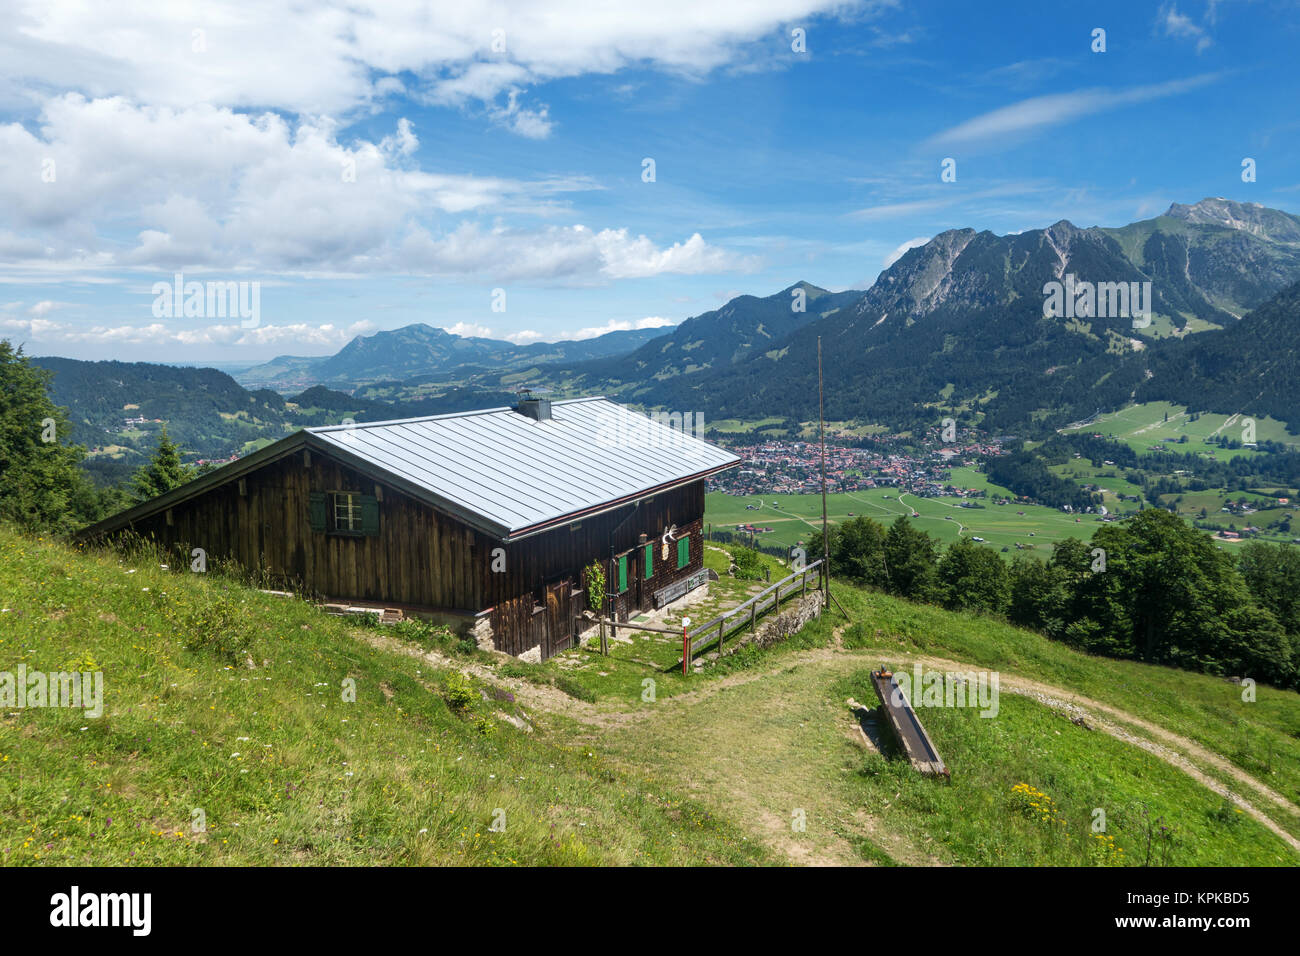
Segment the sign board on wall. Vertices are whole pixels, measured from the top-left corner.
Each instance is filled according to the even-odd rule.
[[[708,569],[702,569],[665,587],[654,592],[654,601],[656,608],[661,607],[679,598],[695,588],[707,582],[708,578]]]

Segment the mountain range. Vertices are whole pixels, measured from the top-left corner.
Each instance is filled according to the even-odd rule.
[[[1162,215],[1115,228],[1077,226],[1067,221],[1007,236],[966,228],[946,231],[899,257],[868,290],[830,291],[802,281],[769,296],[740,295],[673,328],[611,334],[592,340],[519,346],[493,340],[465,338],[422,324],[353,340],[343,351],[303,368],[295,384],[321,383],[373,400],[419,401],[439,410],[458,410],[506,393],[527,369],[529,384],[548,386],[557,395],[604,393],[639,405],[700,411],[710,418],[812,418],[816,410],[817,338],[822,340],[828,418],[900,425],[933,417],[935,409],[977,417],[991,427],[1011,429],[1068,419],[1086,405],[1123,403],[1136,395],[1178,392],[1162,356],[1185,354],[1171,343],[1223,330],[1203,343],[1202,349],[1226,348],[1243,316],[1300,279],[1300,217],[1256,204],[1211,197],[1190,205],[1175,203]],[[1150,316],[1141,324],[1126,314],[1044,316],[1045,286],[1066,283],[1122,283],[1136,292],[1148,282]],[[266,384],[263,367],[237,376],[246,385]],[[1287,413],[1293,388],[1286,382],[1275,404]],[[1248,391],[1214,391],[1245,401]]]
[[[122,421],[133,416],[173,422],[173,434],[193,451],[216,458],[287,429],[351,416],[360,421],[505,405],[519,383],[549,388],[553,396],[604,394],[635,405],[701,413],[706,419],[810,421],[817,416],[819,338],[828,420],[870,422],[900,428],[931,424],[946,414],[993,430],[1031,434],[1135,401],[1163,399],[1202,410],[1274,416],[1300,428],[1300,217],[1251,203],[1209,198],[1191,205],[1172,204],[1164,215],[1116,228],[1080,228],[1066,221],[1004,237],[967,228],[946,231],[899,257],[868,290],[830,291],[802,281],[769,296],[742,295],[669,328],[614,332],[582,341],[522,344],[456,335],[424,323],[356,338],[332,357],[284,357],[232,377],[213,369],[47,358],[35,360],[55,372],[54,399],[69,407],[79,440],[89,445],[127,445],[129,461],[147,448]],[[1150,316],[1045,314],[1046,289],[1066,282],[1150,284]]]
[[[612,331],[589,339],[519,344],[487,338],[462,336],[422,323],[366,336],[357,336],[333,356],[318,357],[282,356],[235,374],[237,381],[249,387],[270,387],[285,391],[309,385],[322,384],[350,389],[367,384],[416,378],[429,381],[463,378],[481,370],[511,371],[548,363],[592,360],[629,352],[667,331],[663,328]]]
[[[1088,403],[1112,406],[1155,392],[1182,393],[1174,357],[1194,354],[1182,341],[1203,341],[1202,352],[1257,354],[1259,322],[1243,323],[1241,318],[1300,280],[1300,217],[1252,204],[1209,198],[1190,206],[1174,205],[1162,216],[1115,229],[1077,227],[1068,222],[1006,236],[966,229],[947,231],[901,256],[864,294],[725,368],[690,373],[627,390],[645,404],[703,411],[711,418],[756,418],[775,414],[807,420],[817,413],[817,339],[822,343],[827,418],[897,424],[932,419],[936,409],[976,415],[989,427],[1009,429],[1067,421]],[[1146,327],[1125,316],[1046,317],[1045,287],[1070,277],[1086,283],[1151,283],[1152,314]],[[1300,342],[1300,316],[1284,316],[1293,300],[1284,295],[1269,307],[1275,350],[1296,349]],[[1297,382],[1278,380],[1269,404],[1300,425]],[[1257,386],[1224,382],[1216,392],[1220,401],[1245,402],[1261,393]],[[620,380],[607,373],[608,383],[619,388]],[[1238,360],[1236,375],[1248,374]]]

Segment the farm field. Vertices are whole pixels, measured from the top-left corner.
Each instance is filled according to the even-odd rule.
[[[1181,516],[1210,526],[1217,531],[1240,531],[1248,526],[1262,529],[1256,537],[1261,540],[1276,542],[1292,541],[1300,535],[1300,525],[1291,520],[1297,508],[1296,496],[1283,494],[1290,499],[1287,505],[1277,505],[1276,499],[1255,494],[1211,492],[1189,493],[1179,495],[1160,495],[1160,504],[1165,507],[1174,507]],[[1234,513],[1221,511],[1227,500],[1237,501],[1244,498],[1256,503],[1256,510],[1250,513]],[[1268,528],[1275,522],[1280,524],[1278,528]],[[1206,516],[1200,517],[1203,509]]]
[[[1241,416],[1203,414],[1192,422],[1183,407],[1160,402],[1130,407],[1075,431],[1094,432],[1120,438],[1143,458],[1154,448],[1182,453],[1190,451],[1210,455],[1219,460],[1258,453],[1251,449],[1223,449],[1204,441],[1208,436],[1219,434],[1241,439]],[[1219,530],[1240,530],[1250,525],[1261,529],[1259,538],[1272,541],[1289,541],[1296,536],[1285,521],[1296,507],[1296,488],[1266,487],[1244,492],[1227,493],[1223,489],[1159,496],[1158,506],[1175,508],[1182,517],[1203,522]],[[1118,466],[1094,466],[1086,459],[1076,459],[1062,464],[1049,466],[1054,473],[1084,483],[1095,483],[1106,488],[1105,503],[1112,511],[1132,508],[1134,504],[1117,502],[1115,494],[1141,495],[1141,488],[1124,478]],[[1255,420],[1256,439],[1300,444],[1300,436],[1289,434],[1281,423],[1267,418]],[[1252,501],[1253,514],[1238,514],[1222,511],[1229,499],[1236,501],[1244,497]],[[1181,435],[1189,438],[1185,444],[1177,441]],[[1279,497],[1291,499],[1284,504],[1278,502]],[[1281,527],[1269,529],[1270,523]]]
[[[1063,464],[1048,466],[1051,471],[1059,476],[1073,480],[1081,484],[1095,484],[1103,489],[1103,504],[1112,512],[1135,509],[1137,503],[1121,501],[1119,495],[1142,497],[1142,487],[1121,476],[1118,466],[1107,466],[1095,467],[1086,459],[1075,459]]]
[[[948,544],[961,536],[982,538],[991,546],[1008,549],[1008,556],[1016,553],[1018,544],[1048,557],[1053,543],[1072,536],[1087,540],[1100,524],[1096,515],[1075,516],[1041,506],[1020,504],[995,505],[988,499],[979,500],[980,508],[961,508],[959,497],[923,498],[904,492],[901,497],[895,490],[878,488],[827,496],[828,520],[832,526],[856,516],[866,516],[888,525],[901,515],[919,514],[914,520],[921,529]],[[771,527],[773,531],[756,535],[757,543],[788,547],[820,541],[821,495],[732,496],[720,493],[707,494],[705,519],[715,531],[736,531],[736,524],[752,523],[757,527]],[[952,484],[1009,495],[972,469],[955,468]]]
[[[765,428],[780,426],[785,419],[770,417],[764,419],[749,421],[734,419],[719,420],[705,423],[707,430],[715,430],[733,437],[759,431]]]
[[[1147,453],[1154,447],[1176,452],[1198,452],[1212,455],[1221,460],[1257,453],[1248,448],[1224,449],[1204,441],[1211,436],[1225,437],[1239,441],[1243,440],[1244,416],[1203,413],[1193,422],[1185,407],[1163,402],[1155,402],[1130,406],[1112,414],[1103,415],[1087,425],[1061,429],[1062,433],[1095,433],[1114,437],[1129,445],[1139,455]],[[1255,441],[1272,441],[1300,445],[1300,435],[1289,434],[1284,423],[1268,417],[1255,417]],[[1184,435],[1188,440],[1183,444],[1177,443]]]

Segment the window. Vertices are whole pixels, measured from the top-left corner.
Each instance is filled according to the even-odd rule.
[[[654,548],[653,544],[647,544],[644,548],[644,570],[643,572],[645,580],[650,580],[653,575],[653,554]]]
[[[332,530],[347,533],[360,533],[362,529],[362,517],[361,498],[360,494],[344,493],[337,493],[332,495]]]
[[[689,546],[689,536],[683,536],[678,541],[677,569],[685,568],[689,563],[690,559]]]
[[[354,536],[370,536],[379,534],[379,502],[376,496],[350,492],[316,492],[309,495],[309,519],[311,530],[315,532]]]
[[[617,593],[624,593],[628,588],[628,555],[624,554],[618,558],[618,584]]]

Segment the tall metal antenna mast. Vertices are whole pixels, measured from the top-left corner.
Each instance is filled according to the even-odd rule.
[[[819,421],[819,432],[821,467],[821,482],[823,513],[823,564],[826,595],[829,602],[830,594],[830,574],[827,505],[826,464],[824,429],[824,409],[821,336],[818,340]]]
[[[819,433],[821,453],[821,473],[823,516],[823,553],[822,566],[824,575],[826,604],[833,602],[847,620],[849,615],[831,593],[830,582],[829,542],[827,508],[826,462],[824,426],[824,401],[821,339],[819,335],[818,340],[819,423]]]

